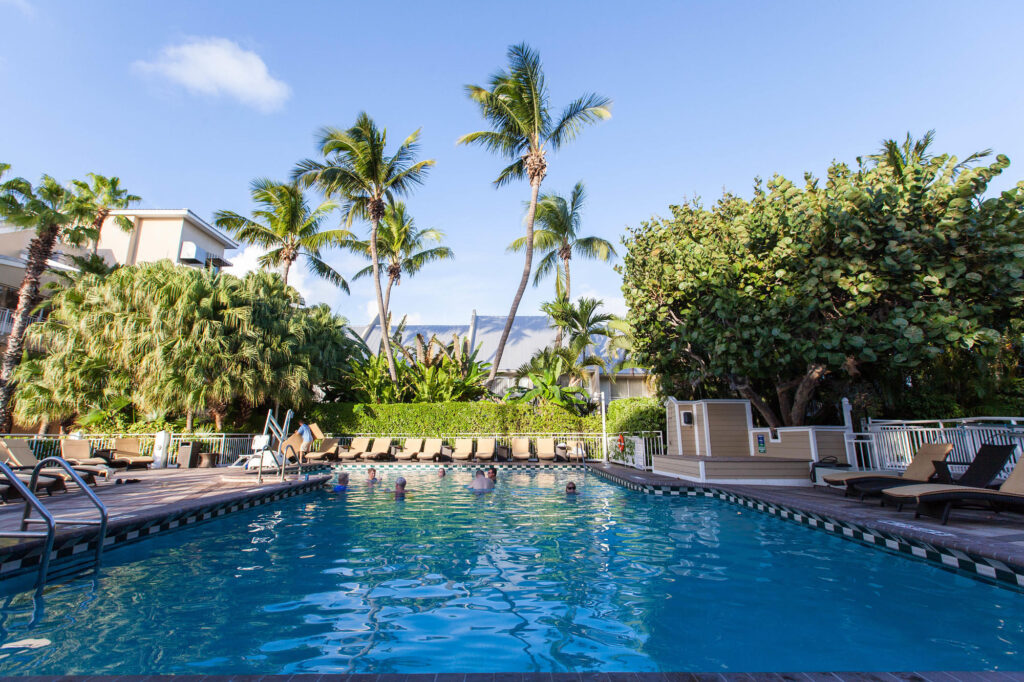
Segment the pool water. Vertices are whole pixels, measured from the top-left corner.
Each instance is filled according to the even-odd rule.
[[[465,490],[470,474],[456,471],[440,481],[432,471],[402,471],[411,489],[403,502],[384,490],[369,490],[356,472],[349,493],[317,492],[229,516],[107,553],[99,579],[81,579],[47,588],[43,613],[33,622],[31,593],[8,597],[0,616],[0,674],[230,674],[390,672],[960,670],[1019,668],[1024,647],[1024,595],[712,499],[651,496],[629,491],[577,470],[501,472],[496,492],[478,496]],[[577,481],[581,494],[571,498],[562,492],[568,480]],[[387,486],[399,472],[384,471]]]

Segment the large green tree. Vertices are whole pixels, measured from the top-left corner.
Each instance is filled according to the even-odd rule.
[[[113,210],[127,208],[141,201],[141,197],[131,194],[121,186],[119,177],[107,177],[93,173],[88,173],[89,182],[72,181],[78,197],[89,205],[93,216],[91,223],[92,253],[97,254],[99,241],[104,223]],[[131,232],[134,228],[134,224],[128,216],[116,215],[115,222],[122,231]]]
[[[320,131],[319,144],[322,160],[309,159],[299,162],[295,171],[296,178],[306,186],[318,186],[328,197],[339,197],[346,202],[343,210],[349,227],[356,218],[369,221],[371,228],[369,244],[379,318],[383,326],[386,314],[380,276],[380,258],[378,252],[378,232],[388,204],[423,183],[434,160],[415,161],[418,150],[419,129],[408,136],[390,156],[386,152],[387,140],[386,129],[379,129],[367,113],[361,112],[353,126],[347,129],[325,128]],[[390,375],[393,382],[398,380],[396,367],[388,336],[384,334],[382,338]]]
[[[258,260],[263,268],[281,268],[286,286],[292,265],[301,258],[311,273],[348,292],[348,284],[342,276],[323,259],[323,249],[345,244],[352,236],[346,229],[324,229],[327,218],[338,206],[334,201],[326,201],[312,209],[297,182],[283,183],[261,178],[253,181],[251,187],[252,200],[260,207],[248,218],[230,211],[219,211],[214,215],[217,226],[228,231],[241,241],[268,249]]]
[[[1024,291],[1024,182],[996,196],[985,197],[987,184],[1010,164],[1003,155],[987,166],[964,163],[949,155],[929,155],[926,145],[909,142],[904,145],[885,143],[883,153],[858,160],[856,167],[834,162],[823,181],[808,175],[802,187],[776,175],[765,185],[757,181],[751,201],[727,194],[709,209],[695,202],[671,207],[672,217],[643,223],[623,240],[629,251],[621,270],[638,359],[661,376],[664,389],[670,392],[698,385],[725,385],[749,400],[771,427],[803,424],[818,385],[829,375],[857,376],[865,368],[916,367],[956,348],[976,351],[998,345],[1005,327],[1020,316]]]
[[[525,221],[526,229],[524,248],[525,256],[524,269],[496,350],[488,382],[493,382],[521,300],[529,281],[532,266],[534,243],[534,227],[541,184],[547,172],[546,151],[557,149],[574,139],[584,126],[610,118],[611,99],[591,93],[578,98],[565,107],[557,119],[552,116],[549,92],[538,53],[524,43],[510,47],[507,53],[509,65],[492,75],[487,87],[467,84],[466,92],[479,108],[490,129],[471,133],[459,138],[458,143],[479,145],[511,162],[499,174],[494,183],[498,188],[514,180],[528,179],[531,193]]]
[[[577,182],[568,199],[555,193],[541,195],[537,205],[535,222],[540,226],[534,229],[534,249],[543,253],[534,274],[534,286],[554,271],[560,282],[565,298],[571,300],[571,281],[570,262],[573,256],[607,262],[617,254],[609,241],[596,236],[584,237],[579,234],[582,222],[582,208],[586,198],[583,182]],[[519,237],[508,248],[516,252],[525,250],[526,237]]]
[[[91,203],[80,199],[71,189],[62,185],[49,175],[44,175],[36,187],[20,176],[0,183],[0,218],[13,226],[34,231],[34,235],[29,244],[25,272],[19,289],[18,300],[0,367],[0,429],[9,430],[12,424],[13,373],[22,358],[25,334],[32,309],[39,303],[41,279],[59,239],[74,244],[81,244],[86,237],[91,236],[89,229],[94,218]],[[5,173],[10,166],[3,166],[0,170]]]
[[[376,272],[386,271],[388,280],[383,297],[385,315],[382,325],[386,335],[390,336],[390,297],[393,286],[400,285],[402,274],[412,277],[430,263],[455,258],[452,249],[441,244],[444,238],[444,232],[434,228],[421,229],[416,226],[414,218],[407,210],[405,203],[399,201],[388,205],[378,231],[377,253],[379,260]],[[347,241],[347,248],[367,258],[371,258],[370,244],[368,240]],[[374,275],[375,270],[372,264],[354,274],[353,280]]]

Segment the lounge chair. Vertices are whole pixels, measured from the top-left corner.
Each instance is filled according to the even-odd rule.
[[[422,460],[431,459],[433,462],[445,456],[443,452],[443,440],[439,438],[435,438],[433,439],[426,439],[420,459]]]
[[[25,440],[0,440],[0,453],[6,462],[13,470],[31,472],[40,462]],[[110,469],[104,466],[80,466],[69,462],[73,470],[88,484],[93,485],[96,481],[96,476],[102,476],[109,479]],[[66,483],[71,477],[65,470],[58,467],[48,467],[41,470],[41,475],[54,476],[64,479]]]
[[[478,439],[475,455],[475,459],[479,461],[489,461],[494,459],[496,448],[496,440],[492,438],[485,439]]]
[[[1022,456],[1007,479],[995,490],[983,487],[941,484],[925,484],[902,487],[884,491],[885,498],[891,503],[895,503],[899,509],[910,503],[916,505],[915,518],[923,513],[939,517],[943,526],[947,524],[952,507],[978,507],[992,509],[997,512],[1004,511],[1013,511],[1024,513],[1024,456]]]
[[[348,448],[339,448],[338,453],[339,459],[346,460],[352,460],[359,458],[370,450],[370,439],[367,437],[358,437],[353,439]]]
[[[80,439],[60,439],[61,457],[76,466],[81,465],[87,465],[110,466],[116,468],[125,468],[127,464],[111,458],[104,458],[93,456],[91,450],[91,445],[88,440]]]
[[[844,496],[848,496],[852,493],[858,494],[861,499],[872,494],[880,494],[881,490],[892,487],[925,483],[938,475],[935,463],[943,461],[952,450],[953,446],[947,443],[935,443],[920,446],[903,473],[890,473],[875,471],[841,472],[824,476],[823,479],[828,485],[844,486]]]
[[[511,459],[518,461],[527,461],[531,458],[530,447],[530,442],[528,438],[513,438],[511,444]]]
[[[557,454],[554,439],[552,438],[544,438],[536,440],[536,454],[539,461],[555,461]]]
[[[469,461],[473,455],[473,439],[456,439],[451,455],[452,460]]]
[[[298,433],[294,433],[282,443],[281,451],[286,462],[290,462],[293,458],[295,463],[302,463],[302,454],[301,450],[302,442],[302,438]]]
[[[415,459],[419,455],[423,445],[423,438],[410,438],[405,440],[403,446],[394,452],[396,459],[403,460],[408,460]]]
[[[584,442],[579,440],[567,442],[565,457],[569,461],[577,460],[581,462],[585,460],[586,447]]]
[[[339,439],[335,438],[327,438],[322,440],[317,452],[310,452],[306,454],[306,461],[320,461],[338,459]]]
[[[319,441],[323,440],[327,437],[325,435],[316,423],[312,423],[308,425],[313,436],[314,440]]]
[[[375,438],[368,452],[363,454],[369,454],[372,458],[379,459],[383,457],[387,457],[391,455],[391,438]]]
[[[112,456],[114,460],[126,461],[128,469],[137,468],[147,468],[152,464],[154,460],[152,456],[146,456],[141,453],[141,444],[139,438],[115,438],[114,443],[114,452]]]

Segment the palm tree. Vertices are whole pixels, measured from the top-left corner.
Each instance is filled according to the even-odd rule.
[[[94,173],[88,173],[89,183],[76,180],[72,182],[80,199],[92,205],[93,218],[91,224],[91,229],[93,240],[92,253],[96,255],[103,225],[112,210],[126,208],[141,201],[141,197],[130,194],[120,186],[120,180],[117,176],[108,178]],[[126,216],[120,215],[115,217],[116,224],[125,232],[131,232],[134,228],[132,221]]]
[[[500,70],[491,77],[488,88],[474,85],[466,85],[466,92],[477,105],[492,129],[468,134],[458,140],[458,144],[477,144],[513,162],[501,171],[494,183],[498,187],[517,179],[529,179],[531,196],[526,218],[525,253],[524,270],[498,345],[488,381],[493,383],[520,302],[530,278],[534,244],[534,227],[540,187],[547,170],[546,151],[555,150],[573,139],[585,125],[610,118],[610,99],[591,93],[583,96],[570,103],[554,121],[549,108],[549,94],[538,53],[524,43],[510,47],[507,53],[509,64],[508,70]]]
[[[11,400],[13,389],[12,375],[22,357],[25,333],[33,307],[39,303],[40,280],[59,238],[74,244],[80,243],[86,234],[81,227],[89,221],[90,215],[88,204],[78,199],[73,192],[45,174],[36,188],[23,178],[13,178],[0,184],[0,216],[16,227],[35,229],[35,236],[29,244],[25,273],[19,291],[18,300],[0,369],[0,428],[9,429],[11,425]]]
[[[306,186],[316,185],[328,196],[338,196],[345,200],[346,225],[350,227],[355,218],[366,219],[372,224],[369,246],[379,317],[383,326],[386,313],[380,279],[380,258],[378,252],[378,233],[380,222],[385,217],[387,203],[393,203],[396,196],[404,196],[424,181],[429,168],[435,164],[434,160],[414,161],[418,148],[419,129],[409,135],[392,155],[386,155],[386,129],[379,129],[367,113],[361,112],[353,127],[343,130],[327,127],[320,131],[319,147],[324,161],[308,159],[300,162],[295,171],[296,178]],[[397,383],[397,371],[388,336],[383,334],[382,339],[392,381]]]
[[[251,183],[251,195],[254,202],[262,208],[253,211],[251,220],[231,211],[219,211],[214,215],[217,226],[229,231],[242,241],[269,249],[258,261],[263,268],[283,268],[283,283],[287,285],[291,266],[301,257],[306,261],[309,271],[348,292],[348,284],[340,274],[323,260],[320,250],[332,246],[340,246],[351,238],[351,233],[345,229],[322,230],[324,223],[330,213],[339,206],[333,201],[325,201],[312,210],[297,182],[282,183],[259,177]]]
[[[609,326],[616,318],[612,314],[598,312],[603,302],[597,299],[581,298],[575,304],[563,298],[542,305],[542,310],[550,317],[559,334],[556,340],[556,349],[560,347],[561,338],[563,333],[568,336],[567,357],[572,358],[581,367],[598,367],[607,374],[609,369],[606,362],[600,355],[590,352],[597,336],[612,337],[613,333]]]
[[[449,247],[440,245],[445,233],[436,229],[420,229],[415,226],[415,221],[407,211],[404,202],[396,202],[387,206],[378,235],[378,256],[380,260],[377,270],[386,270],[388,281],[384,294],[384,325],[385,335],[390,335],[390,298],[392,287],[400,284],[402,274],[412,277],[427,264],[436,261],[454,259],[454,253]],[[348,244],[349,249],[370,259],[369,241],[355,241]],[[352,279],[358,279],[374,274],[372,265],[358,271]]]
[[[937,158],[929,152],[935,137],[935,129],[927,131],[920,139],[915,140],[908,131],[902,143],[892,138],[883,140],[879,152],[866,157],[877,166],[886,166],[897,180],[904,184],[906,171],[913,166],[931,166],[937,168],[950,159],[945,154]],[[992,149],[988,148],[974,153],[953,166],[952,171],[954,175],[978,161],[992,154]]]
[[[550,193],[541,196],[537,204],[535,221],[541,226],[534,231],[534,249],[544,252],[534,275],[534,287],[553,270],[559,273],[565,298],[571,300],[570,260],[574,256],[607,262],[616,255],[613,245],[607,240],[597,237],[578,237],[581,221],[581,211],[586,195],[583,183],[577,181],[568,200],[558,194]],[[526,245],[526,237],[520,237],[510,245],[509,250],[514,252],[523,251]],[[558,263],[560,259],[562,264],[560,273]]]

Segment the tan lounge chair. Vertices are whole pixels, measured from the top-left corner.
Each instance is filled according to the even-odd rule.
[[[530,442],[528,438],[513,438],[511,444],[511,459],[518,461],[527,461],[531,458],[530,447]]]
[[[403,460],[408,460],[415,459],[419,455],[423,445],[423,438],[411,438],[405,440],[403,446],[394,453],[396,459]]]
[[[368,452],[370,448],[370,438],[366,437],[357,437],[353,439],[348,448],[339,448],[338,453],[339,459],[346,460],[353,460],[359,458],[364,454]]]
[[[115,438],[114,447],[113,459],[122,461],[127,463],[127,468],[147,468],[152,464],[154,460],[152,456],[143,455],[141,452],[141,444],[139,438]]]
[[[91,450],[91,445],[88,440],[80,439],[60,439],[61,457],[74,465],[87,465],[116,466],[116,464],[103,458],[93,456]]]
[[[456,439],[451,456],[453,460],[467,461],[471,459],[473,455],[473,439]]]
[[[40,461],[31,450],[27,442],[23,440],[12,440],[6,441],[0,440],[0,454],[13,470],[31,472],[38,465]],[[109,478],[110,469],[104,466],[80,466],[69,462],[74,470],[88,484],[95,484],[97,475]],[[66,481],[72,479],[65,470],[57,467],[49,467],[41,470],[43,475],[60,477]]]
[[[391,438],[375,438],[368,453],[365,453],[376,459],[390,456]]]
[[[320,428],[317,423],[312,423],[308,425],[315,441],[325,440],[323,439],[327,438]]]
[[[845,497],[855,492],[861,499],[872,493],[877,494],[888,486],[907,485],[914,483],[925,483],[936,475],[935,463],[943,461],[953,449],[953,445],[946,443],[936,444],[926,444],[919,447],[912,460],[903,473],[897,473],[873,471],[861,472],[841,472],[823,476],[823,480],[830,485],[843,486]]]
[[[485,439],[478,439],[475,455],[476,460],[481,461],[489,461],[494,459],[496,448],[496,440],[492,438]]]
[[[281,451],[286,462],[302,462],[302,454],[301,450],[302,442],[302,438],[298,433],[294,433],[285,440],[281,447]]]
[[[443,440],[438,438],[433,439],[427,439],[420,459],[425,460],[429,459],[435,461],[443,457]]]
[[[979,507],[991,509],[997,512],[1006,511],[1024,512],[1024,455],[1018,461],[1011,473],[996,491],[988,488],[949,484],[926,484],[914,485],[885,490],[883,494],[887,502],[895,503],[900,507],[909,504],[916,504],[915,518],[924,513],[939,517],[943,526],[947,523],[952,507]]]
[[[539,461],[554,461],[557,455],[554,438],[544,438],[536,440],[536,454]]]
[[[585,441],[578,440],[568,442],[565,455],[566,459],[571,462],[575,460],[580,461],[585,461],[586,453],[586,446],[584,442]]]
[[[318,450],[314,452],[307,453],[306,458],[307,461],[320,461],[338,459],[339,438],[327,438],[322,440]]]
[[[56,492],[66,490],[67,488],[65,480],[70,478],[65,471],[58,469],[48,469],[40,472],[36,482],[36,486],[37,490],[44,490],[49,496]],[[25,471],[21,466],[11,466],[13,463],[9,456],[9,451],[5,446],[2,450],[6,461],[20,481],[27,486],[30,485],[32,476],[31,469]],[[11,488],[7,494],[16,493],[16,489]],[[60,472],[59,476],[56,472]]]

